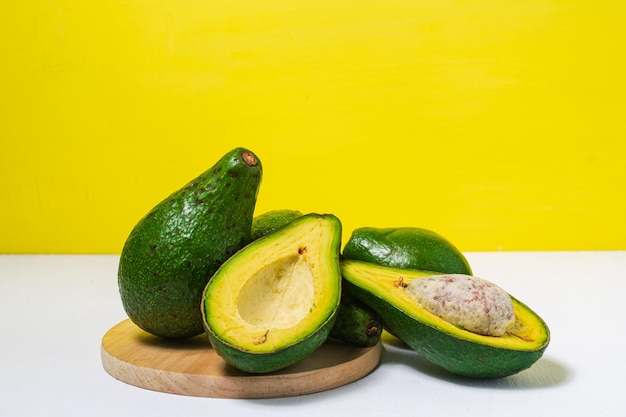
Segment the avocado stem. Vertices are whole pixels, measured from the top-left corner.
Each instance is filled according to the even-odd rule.
[[[250,166],[255,166],[259,163],[255,155],[250,152],[247,151],[243,151],[241,155],[242,158],[245,163]]]

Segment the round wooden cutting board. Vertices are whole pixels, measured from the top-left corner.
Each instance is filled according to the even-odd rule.
[[[245,373],[228,365],[217,355],[204,335],[184,340],[167,340],[146,333],[127,319],[110,329],[102,338],[101,355],[103,367],[112,377],[129,384],[151,390],[184,395],[220,398],[266,398],[296,396],[332,389],[360,379],[376,368],[380,361],[382,350],[382,343],[366,348],[350,346],[330,339],[305,360],[297,364],[276,372],[258,375]]]

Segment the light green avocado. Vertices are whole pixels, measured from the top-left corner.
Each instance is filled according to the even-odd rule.
[[[382,266],[370,263],[342,260],[341,269],[344,280],[344,288],[367,305],[380,315],[386,327],[396,336],[429,361],[454,374],[477,378],[495,378],[509,376],[528,368],[541,358],[549,343],[550,337],[549,329],[543,320],[526,305],[510,296],[514,314],[514,324],[507,333],[501,336],[486,336],[465,330],[432,313],[420,305],[405,290],[407,284],[414,280],[438,274],[433,272],[401,269]]]
[[[203,293],[201,308],[207,335],[216,352],[229,364],[241,370],[252,373],[266,373],[284,368],[305,359],[326,340],[333,326],[340,301],[341,289],[341,278],[339,266],[339,256],[341,240],[341,223],[334,215],[312,213],[298,218],[279,230],[251,243],[227,260],[210,280]]]
[[[237,148],[224,155],[216,164],[154,207],[137,223],[128,236],[120,256],[118,274],[118,284],[123,306],[130,319],[140,328],[155,335],[168,338],[181,338],[203,333],[203,323],[200,307],[202,291],[213,274],[222,263],[249,241],[254,209],[262,175],[261,161],[250,150]]]

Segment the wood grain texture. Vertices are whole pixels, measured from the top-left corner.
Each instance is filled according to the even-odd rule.
[[[370,348],[360,348],[329,340],[308,358],[298,364],[273,373],[258,375],[242,372],[226,364],[215,352],[204,335],[184,340],[167,340],[153,336],[143,331],[127,319],[112,327],[102,338],[101,355],[103,367],[113,377],[128,384],[151,390],[182,395],[219,398],[270,398],[302,395],[332,389],[355,381],[367,375],[379,364],[382,352],[381,342]]]

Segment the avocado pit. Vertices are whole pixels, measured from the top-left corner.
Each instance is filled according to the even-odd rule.
[[[515,318],[513,306],[510,296],[501,288],[489,281],[473,276],[461,274],[445,274],[429,276],[419,279],[413,280],[407,284],[401,285],[414,300],[427,310],[439,317],[459,327],[474,333],[489,336],[503,336],[515,325]]]

